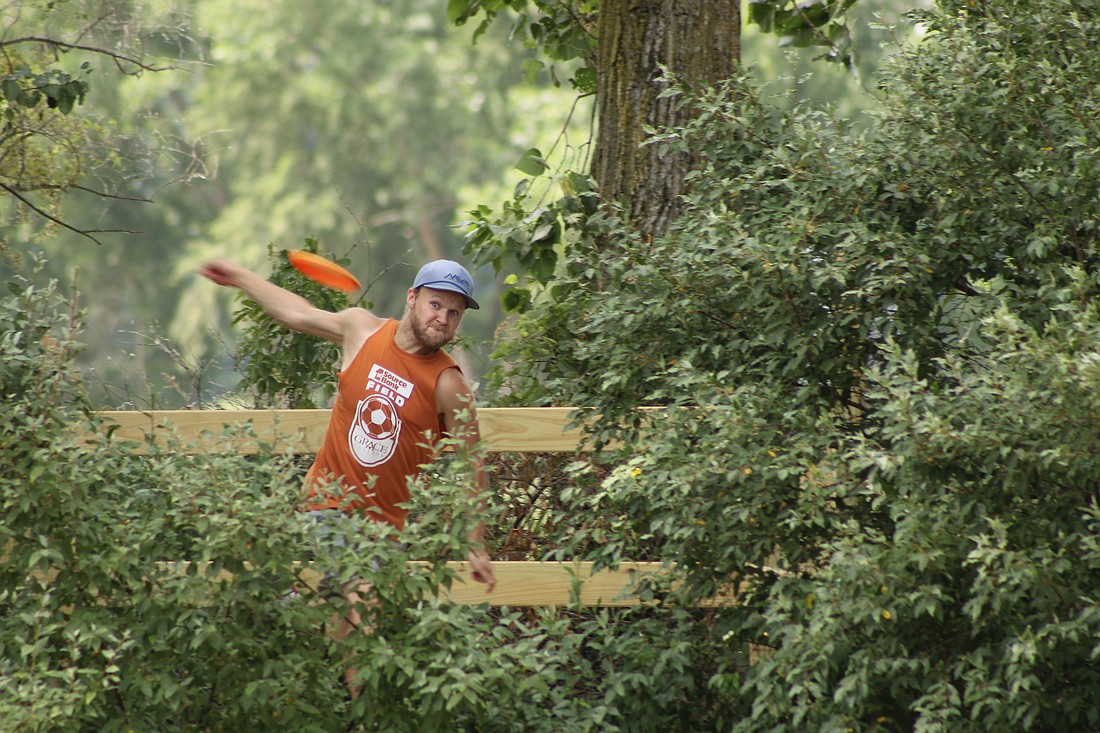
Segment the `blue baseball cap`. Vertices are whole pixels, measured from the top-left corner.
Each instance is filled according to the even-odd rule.
[[[426,264],[417,272],[412,288],[426,287],[458,293],[464,296],[470,309],[479,309],[479,304],[473,299],[473,280],[471,274],[459,263],[449,260],[437,260]]]

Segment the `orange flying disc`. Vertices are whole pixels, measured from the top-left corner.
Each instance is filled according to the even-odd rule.
[[[354,291],[360,287],[360,282],[345,268],[326,258],[311,252],[303,250],[287,250],[287,258],[293,266],[306,277],[325,286],[347,292]]]

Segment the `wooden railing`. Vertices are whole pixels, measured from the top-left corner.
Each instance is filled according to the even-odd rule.
[[[162,443],[172,437],[189,452],[233,451],[253,454],[264,444],[284,453],[313,453],[319,448],[328,422],[329,410],[253,410],[245,411],[119,411],[99,413],[115,425],[114,438],[145,443],[149,437]],[[632,606],[640,602],[632,590],[640,576],[664,574],[670,569],[658,562],[625,563],[616,570],[594,571],[591,562],[564,563],[519,561],[494,561],[497,585],[492,594],[485,594],[485,586],[472,580],[466,562],[451,562],[458,578],[446,595],[454,602],[514,606],[567,606],[574,596],[588,606]],[[483,441],[488,452],[537,452],[574,453],[580,446],[581,430],[570,426],[571,408],[479,408],[478,417]],[[240,430],[231,442],[226,440],[226,428],[247,426],[249,430]],[[716,599],[714,603],[725,603],[729,599]]]
[[[274,446],[279,452],[314,453],[319,449],[328,423],[329,409],[312,410],[112,411],[98,413],[118,426],[114,434],[117,439],[143,441],[149,434],[162,441],[173,434],[192,451],[230,450],[240,453],[255,453],[258,449],[257,441],[240,439],[227,446],[223,433],[226,427],[250,425],[258,440]],[[483,441],[490,452],[544,452],[571,453],[578,449],[582,431],[568,426],[573,409],[569,408],[480,408],[477,413]]]

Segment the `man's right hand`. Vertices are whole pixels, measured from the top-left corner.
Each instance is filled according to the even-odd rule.
[[[213,260],[202,265],[198,271],[203,276],[221,286],[232,287],[238,287],[237,280],[238,273],[244,269],[233,263],[226,260]]]

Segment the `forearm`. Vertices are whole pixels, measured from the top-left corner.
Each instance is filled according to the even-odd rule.
[[[281,324],[292,330],[317,336],[339,343],[342,337],[341,323],[337,315],[316,308],[306,299],[272,283],[254,272],[226,260],[215,260],[203,266],[199,273],[219,285],[237,288],[260,306],[262,310]]]
[[[461,440],[457,458],[473,469],[469,505],[476,515],[467,536],[470,544],[468,558],[473,570],[473,576],[477,581],[485,583],[487,592],[491,592],[496,583],[491,560],[485,542],[486,528],[484,518],[487,512],[488,478],[480,451],[480,433],[473,402],[473,396],[457,369],[449,369],[444,371],[436,385],[436,399],[444,418],[447,435]]]
[[[287,327],[293,328],[303,315],[315,307],[304,298],[274,284],[251,271],[244,270],[235,277],[234,285],[259,305],[264,312]]]
[[[471,546],[468,558],[472,568],[474,579],[486,584],[486,593],[492,592],[496,584],[496,579],[488,549],[485,544],[485,525],[483,518],[486,506],[485,497],[487,489],[487,481],[479,460],[476,474],[478,487],[473,493],[476,497],[475,502],[479,516],[478,520],[470,531],[468,537]]]
[[[469,489],[471,511],[476,512],[476,520],[468,534],[468,539],[476,546],[483,546],[486,531],[483,519],[487,508],[488,477],[481,452],[481,436],[472,394],[458,369],[448,369],[441,374],[436,386],[436,400],[443,418],[447,435],[458,441],[458,460],[472,470],[472,479]]]
[[[475,460],[475,485],[470,494],[473,501],[474,509],[477,513],[478,520],[468,533],[468,540],[475,545],[484,545],[486,526],[483,518],[487,508],[487,503],[486,499],[488,488],[487,474],[484,470],[480,460]]]

